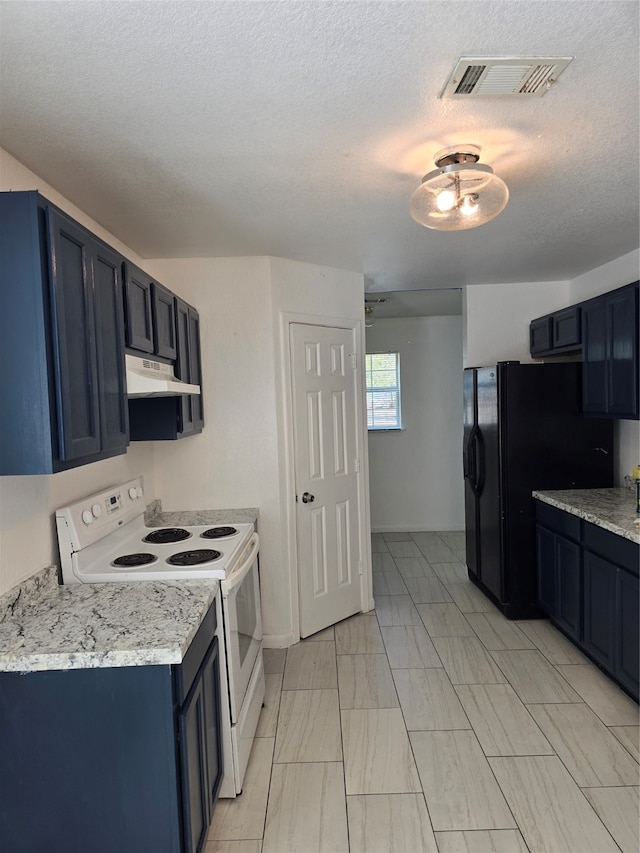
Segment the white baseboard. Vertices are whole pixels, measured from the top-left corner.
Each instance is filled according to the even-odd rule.
[[[428,525],[414,526],[376,526],[371,528],[371,533],[399,533],[422,532],[464,532],[464,527],[452,525],[446,525],[432,526]]]
[[[267,649],[279,649],[286,648],[298,642],[299,638],[295,637],[291,631],[290,633],[283,635],[263,635],[263,647]]]

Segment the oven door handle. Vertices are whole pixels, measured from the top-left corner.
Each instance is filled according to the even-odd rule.
[[[242,582],[251,569],[259,549],[259,538],[258,534],[254,532],[244,553],[247,557],[234,567],[232,571],[221,583],[222,594],[225,598]]]

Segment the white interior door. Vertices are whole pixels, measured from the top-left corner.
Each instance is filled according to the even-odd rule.
[[[308,636],[361,610],[358,510],[356,395],[357,391],[354,333],[347,329],[292,323],[290,335],[293,393],[294,442],[300,635]]]

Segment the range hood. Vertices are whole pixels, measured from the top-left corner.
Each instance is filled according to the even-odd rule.
[[[173,369],[172,365],[137,356],[125,354],[127,394],[128,398],[163,397],[196,394],[200,395],[200,386],[186,383],[176,378]]]

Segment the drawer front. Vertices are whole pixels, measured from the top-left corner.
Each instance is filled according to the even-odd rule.
[[[182,663],[175,667],[175,697],[177,704],[182,704],[187,696],[203,661],[206,653],[214,637],[217,625],[215,602],[212,602],[194,638],[184,656]]]
[[[639,576],[640,546],[632,541],[590,523],[585,523],[583,543],[586,548],[602,556],[609,561],[624,568],[636,576]]]
[[[536,504],[536,519],[537,523],[557,532],[576,541],[580,541],[581,527],[581,519],[563,510],[558,509],[537,499]]]

